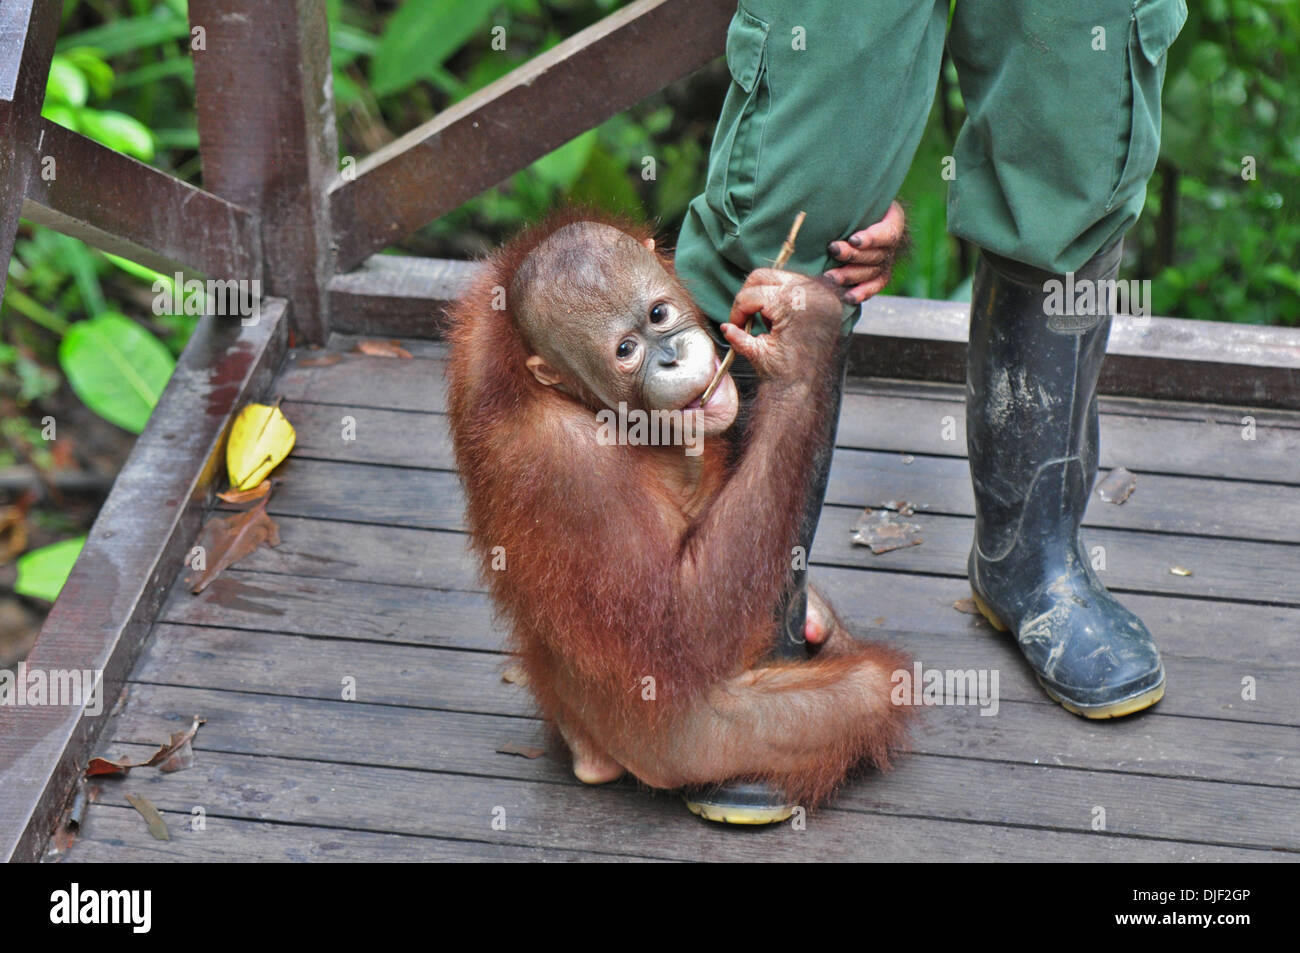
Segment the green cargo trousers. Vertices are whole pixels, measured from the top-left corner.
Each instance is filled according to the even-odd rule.
[[[1136,221],[1158,156],[1165,54],[1188,14],[1184,0],[958,0],[949,25],[949,0],[848,0],[820,3],[742,0],[727,32],[726,57],[732,80],[712,144],[705,191],[690,204],[675,253],[678,272],[708,316],[723,321],[748,272],[773,261],[798,209],[809,213],[789,268],[814,275],[841,263],[830,258],[827,245],[879,220],[895,197],[918,145],[934,98],[945,33],[968,114],[957,138],[952,160],[933,173],[948,184],[948,230],[990,252],[1055,273],[1072,271],[1120,236]]]

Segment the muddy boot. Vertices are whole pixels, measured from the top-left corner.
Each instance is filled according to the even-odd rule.
[[[826,429],[809,465],[812,475],[799,532],[799,542],[805,556],[793,573],[792,582],[777,611],[781,634],[772,654],[781,659],[808,658],[809,650],[804,634],[807,608],[808,557],[817,528],[828,483],[849,352],[848,337],[842,341],[835,369],[839,385],[834,391]],[[710,820],[734,824],[764,824],[782,821],[791,816],[795,808],[770,785],[763,782],[732,781],[713,787],[689,792],[685,795],[688,807],[693,813]],[[747,362],[738,355],[732,372],[741,398],[742,408],[737,427],[746,426],[748,410],[757,391],[757,381]]]
[[[1095,573],[1077,533],[1096,477],[1099,422],[1096,389],[1111,322],[1108,294],[1098,294],[1096,313],[1084,316],[1048,314],[1051,279],[1064,279],[984,252],[978,263],[972,295],[967,394],[968,451],[976,505],[975,539],[967,565],[976,605],[996,628],[1011,632],[1047,694],[1073,713],[1090,718],[1118,717],[1152,706],[1163,696],[1166,678],[1159,653],[1146,626],[1108,592]],[[1123,244],[1118,242],[1094,257],[1074,274],[1074,289],[1083,281],[1114,280]]]

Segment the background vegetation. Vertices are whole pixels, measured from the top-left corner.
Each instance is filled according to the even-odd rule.
[[[1162,153],[1142,221],[1129,237],[1128,273],[1153,278],[1155,313],[1242,323],[1300,325],[1300,82],[1300,4],[1292,0],[1200,0],[1169,57]],[[152,314],[154,272],[25,223],[12,261],[0,324],[0,504],[0,580],[33,597],[49,596],[77,546],[29,555],[43,545],[84,533],[134,434],[140,430],[192,328],[194,317]],[[612,0],[329,0],[341,156],[362,157],[620,6]],[[565,196],[649,216],[673,234],[690,199],[702,189],[705,158],[728,76],[718,62],[581,136],[401,244],[407,253],[461,257],[479,253]],[[44,110],[47,117],[201,185],[185,0],[67,0]],[[944,227],[945,185],[936,173],[964,116],[952,66],[946,63],[925,138],[903,190],[915,247],[888,290],[896,294],[957,299],[967,294],[972,252],[948,236]],[[0,657],[30,636],[37,601],[0,600]],[[647,182],[639,175],[644,155],[656,158],[658,176]],[[507,50],[492,50],[490,30],[507,27]],[[59,422],[59,440],[50,443],[41,433],[50,416]],[[1242,179],[1243,159],[1254,157],[1256,179]],[[21,581],[11,562],[28,551]]]

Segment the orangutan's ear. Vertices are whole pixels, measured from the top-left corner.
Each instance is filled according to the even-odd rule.
[[[545,359],[538,355],[531,355],[526,362],[526,366],[540,383],[546,386],[553,386],[562,382],[562,376],[556,370],[546,363]]]
[[[655,241],[653,237],[643,240],[642,244],[649,250],[653,252],[655,249],[656,245]]]

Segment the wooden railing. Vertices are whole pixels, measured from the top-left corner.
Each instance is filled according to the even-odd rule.
[[[20,215],[166,272],[180,266],[216,279],[261,280],[269,293],[289,300],[291,320],[301,339],[321,342],[331,327],[330,281],[607,118],[721,54],[735,0],[638,0],[555,47],[355,165],[345,179],[339,173],[325,0],[189,0],[191,28],[203,30],[204,49],[193,53],[203,185],[201,190],[41,118],[40,110],[61,7],[59,0],[4,0],[0,14],[0,260],[8,261]],[[52,159],[53,179],[41,175]]]

